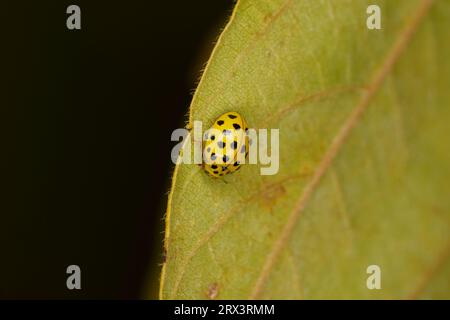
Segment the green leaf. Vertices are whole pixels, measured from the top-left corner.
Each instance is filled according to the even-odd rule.
[[[209,178],[197,165],[180,164],[176,167],[167,209],[165,242],[166,260],[163,266],[160,295],[162,299],[228,299],[391,298],[450,298],[450,144],[450,43],[447,38],[450,27],[450,5],[449,1],[407,0],[386,1],[340,0],[241,0],[237,4],[231,19],[218,41],[192,101],[188,128],[198,119],[207,127],[223,112],[236,111],[243,115],[251,128],[280,128],[280,169],[277,175],[260,176],[260,165],[244,165],[240,171],[220,179]],[[366,26],[367,8],[372,3],[381,7],[382,30],[369,30]],[[368,265],[378,265],[381,269],[381,290],[369,290],[366,285]]]

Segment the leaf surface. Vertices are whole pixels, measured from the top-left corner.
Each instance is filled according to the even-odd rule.
[[[384,1],[241,0],[237,4],[230,21],[218,41],[192,101],[188,128],[196,120],[202,121],[206,129],[220,115],[229,111],[238,111],[252,128],[276,128],[280,130],[280,169],[276,175],[264,176],[260,174],[261,165],[246,165],[238,172],[220,179],[209,178],[197,165],[176,165],[166,216],[166,261],[163,266],[160,295],[162,299],[243,299],[386,298],[450,298],[450,156],[448,138],[450,134],[450,43],[447,38],[450,27],[450,6],[448,1],[408,0]],[[369,30],[366,26],[368,4],[379,4],[382,14],[382,30]],[[366,268],[377,264],[381,270],[381,290],[368,290]]]

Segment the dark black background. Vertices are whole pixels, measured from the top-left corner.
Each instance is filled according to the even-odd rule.
[[[152,1],[61,1],[2,1],[0,8],[0,67],[1,171],[2,189],[0,199],[0,298],[156,298],[164,213],[171,172],[170,151],[174,144],[169,140],[172,130],[183,126],[196,81],[217,37],[231,11],[233,4],[232,0]],[[71,264],[80,265],[82,272],[82,291],[66,290],[66,267]],[[72,4],[80,5],[82,14],[82,31],[71,31],[66,28],[66,7]]]

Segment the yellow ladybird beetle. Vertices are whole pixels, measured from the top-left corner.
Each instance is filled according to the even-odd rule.
[[[238,170],[245,161],[248,156],[249,145],[248,130],[247,125],[243,117],[238,112],[227,112],[217,118],[211,128],[207,130],[204,134],[203,163],[204,170],[210,175],[214,177],[220,177]]]

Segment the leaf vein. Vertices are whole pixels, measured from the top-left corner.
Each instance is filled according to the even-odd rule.
[[[269,252],[254,285],[249,297],[251,299],[257,299],[260,295],[267,280],[281,252],[286,245],[301,215],[308,203],[312,195],[317,188],[325,174],[328,170],[340,149],[349,136],[352,130],[359,122],[372,99],[378,91],[386,78],[410,41],[413,35],[429,10],[434,0],[422,0],[418,8],[415,13],[400,33],[398,38],[384,60],[384,62],[374,75],[366,93],[362,98],[338,132],[327,151],[310,181],[306,186],[289,217],[288,220],[279,237]]]

